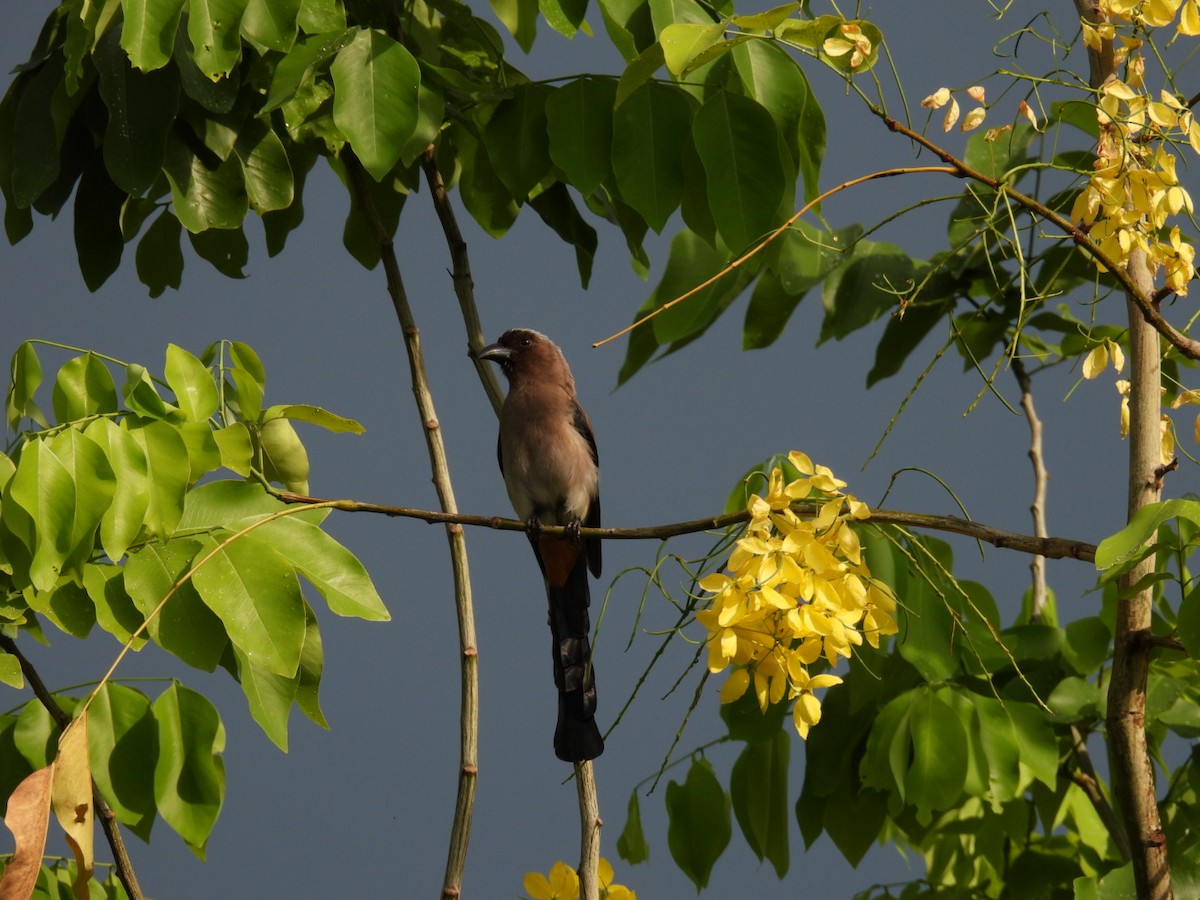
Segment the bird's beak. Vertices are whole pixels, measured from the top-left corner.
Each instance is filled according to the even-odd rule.
[[[512,350],[498,343],[494,343],[485,347],[477,353],[477,358],[481,360],[491,360],[501,364],[512,356]]]

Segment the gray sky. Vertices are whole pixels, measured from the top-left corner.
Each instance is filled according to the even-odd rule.
[[[648,284],[632,274],[620,236],[604,228],[590,291],[580,291],[572,253],[528,210],[500,243],[482,235],[459,205],[485,328],[491,338],[511,326],[536,327],[560,343],[572,365],[599,442],[605,523],[622,527],[670,522],[718,512],[737,476],[767,454],[800,448],[850,482],[849,490],[875,504],[896,469],[920,465],[949,481],[975,519],[1015,531],[1030,531],[1026,423],[989,397],[964,418],[980,384],[951,351],[933,370],[875,461],[860,471],[890,417],[945,336],[939,328],[898,376],[866,392],[864,385],[883,323],[843,342],[813,348],[820,323],[819,297],[808,296],[777,345],[762,352],[740,352],[742,301],[702,339],[613,391],[625,344],[589,347],[629,321],[662,270],[665,242],[650,249],[655,266]],[[386,625],[339,619],[317,606],[327,655],[321,695],[331,732],[293,715],[290,753],[282,755],[250,719],[240,690],[226,674],[193,671],[152,647],[124,664],[119,676],[176,676],[215,700],[228,730],[226,803],[202,865],[160,820],[149,847],[131,838],[130,852],[146,893],[157,898],[434,896],[441,882],[457,772],[459,697],[456,630],[444,534],[422,523],[335,513],[328,528],[366,563],[394,618]],[[149,301],[133,270],[132,254],[98,294],[88,294],[76,267],[69,208],[54,223],[38,218],[33,233],[17,247],[0,246],[4,318],[0,359],[34,336],[89,348],[160,370],[167,341],[197,352],[220,337],[247,341],[261,354],[268,372],[267,402],[315,403],[364,423],[365,436],[333,436],[305,427],[314,494],[433,508],[435,503],[400,335],[379,271],[365,272],[340,246],[345,191],[319,164],[306,186],[306,220],[279,258],[266,259],[257,220],[248,220],[252,254],[245,281],[225,279],[187,249],[183,289]],[[576,791],[550,748],[555,706],[539,572],[521,534],[471,530],[468,535],[479,638],[482,713],[479,787],[465,888],[470,897],[516,897],[524,873],[578,858]],[[424,193],[408,200],[396,243],[425,350],[460,507],[468,513],[511,514],[495,462],[495,419],[468,361],[444,245]],[[1125,503],[1116,393],[1106,376],[1062,402],[1076,376],[1064,370],[1038,382],[1037,404],[1047,425],[1051,534],[1094,541],[1120,528]],[[690,656],[682,646],[653,677],[597,764],[606,857],[643,900],[691,895],[692,887],[669,858],[662,793],[641,798],[652,862],[635,868],[619,860],[615,849],[630,789],[655,771],[678,726],[694,686],[659,701]],[[963,88],[1005,61],[989,56],[994,41],[1019,23],[990,24],[985,3],[931,2],[864,11],[887,35],[913,104],[942,84]],[[830,124],[823,188],[876,169],[913,163],[914,153],[814,66],[808,68]],[[924,867],[889,848],[875,849],[855,872],[825,838],[804,855],[793,817],[792,864],[783,894],[838,899],[875,883],[917,877]],[[659,641],[640,633],[625,652],[644,582],[629,574],[613,590],[596,660],[601,726],[608,726]],[[825,205],[832,224],[869,223],[921,195],[956,191],[958,185],[929,175],[872,183]],[[52,633],[53,647],[28,650],[51,687],[97,679],[118,648],[99,631],[87,644]],[[1026,557],[992,550],[982,564],[973,543],[955,540],[960,573],[986,582],[1008,617],[1029,581]],[[771,868],[756,861],[735,828],[734,840],[714,870],[709,897],[775,895],[782,891]],[[610,65],[606,37],[567,42],[543,27],[528,72],[564,74]],[[24,59],[50,4],[11,5],[0,38],[0,63],[5,70]],[[948,208],[940,207],[885,232],[917,257],[943,246]],[[1049,576],[1063,610],[1093,610],[1092,574],[1083,563],[1050,563]],[[888,499],[888,507],[955,514],[951,499],[924,475],[907,474]],[[653,563],[654,543],[610,542],[605,549],[605,581],[593,588],[595,613],[609,581],[629,567]],[[680,746],[682,752],[720,735],[714,681]],[[651,630],[670,622],[671,608],[651,598],[641,626]],[[709,753],[724,782],[739,745]],[[788,807],[799,793],[804,764],[795,752]],[[706,545],[703,539],[671,543],[670,551],[696,556]],[[1187,466],[1171,486],[1177,495],[1195,484]],[[1002,372],[998,388],[1015,402],[1014,379]],[[42,353],[48,376],[67,358]],[[946,145],[960,151],[966,139],[955,133]],[[26,700],[11,691],[5,709]]]

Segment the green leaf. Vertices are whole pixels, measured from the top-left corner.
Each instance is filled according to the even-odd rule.
[[[742,290],[753,273],[744,267],[721,278],[656,316],[652,322],[653,334],[660,344],[682,341],[702,333]],[[666,304],[699,286],[724,268],[728,259],[723,247],[715,249],[690,230],[681,230],[672,241],[670,255],[661,280],[649,299],[656,307]]]
[[[625,825],[617,841],[617,850],[620,858],[632,864],[638,864],[649,860],[650,848],[643,831],[640,813],[640,804],[636,788],[631,792],[627,807],[627,816]]]
[[[252,468],[253,456],[253,444],[248,427],[239,421],[229,426],[213,431],[213,437],[217,445],[220,457],[221,465],[244,477],[249,477]]]
[[[319,690],[323,669],[323,644],[315,615],[306,602],[305,606],[306,628],[295,698],[296,704],[307,717],[316,724],[328,730],[329,726],[319,704]]]
[[[380,181],[397,162],[418,121],[420,71],[416,61],[403,46],[379,32],[362,29],[351,43],[339,51],[331,67],[335,90],[333,109],[334,122],[349,140],[359,160],[376,181]]]
[[[864,785],[891,794],[896,794],[902,802],[905,798],[905,785],[912,755],[912,743],[910,737],[911,709],[917,698],[918,690],[908,690],[888,701],[880,711],[871,728],[867,741],[866,751],[859,766],[859,771]]]
[[[517,43],[524,52],[529,52],[535,39],[539,7],[538,0],[489,0],[492,11],[513,36]]]
[[[771,115],[755,101],[727,91],[718,91],[711,96],[695,114],[693,132],[696,148],[706,171],[709,201],[718,232],[728,247],[739,253],[767,235],[778,222],[778,214],[788,180],[779,153],[779,136]]]
[[[218,396],[211,372],[196,356],[171,342],[167,348],[164,375],[175,396],[177,404],[191,423],[205,423],[215,413],[218,405]]]
[[[788,705],[784,703],[770,704],[764,713],[752,691],[748,691],[735,701],[719,705],[719,712],[722,720],[725,724],[730,738],[750,743],[771,744],[775,741],[776,734],[782,730],[784,719],[788,712]]]
[[[725,28],[724,23],[675,23],[667,25],[658,36],[662,47],[666,66],[673,76],[681,78],[694,68],[695,61],[719,43],[724,43],[723,39]]]
[[[146,459],[141,447],[130,434],[110,419],[102,418],[90,423],[83,433],[102,449],[115,476],[116,486],[112,499],[101,520],[100,527],[101,546],[110,560],[119,561],[141,531],[151,494]]]
[[[229,278],[240,279],[246,277],[244,270],[249,258],[249,244],[241,225],[231,228],[211,228],[202,232],[188,234],[189,241],[198,256],[207,261],[219,272]]]
[[[24,593],[24,597],[31,609],[43,616],[64,632],[80,639],[86,638],[96,623],[96,615],[94,607],[84,590],[73,581],[65,580],[56,587],[47,593],[28,588]]]
[[[627,62],[633,59],[648,47],[656,45],[656,34],[651,16],[649,3],[644,0],[597,0],[606,30],[613,44]],[[658,65],[662,65],[661,50]]]
[[[0,655],[0,682],[21,691],[24,687],[24,678],[20,666],[20,662],[16,656],[3,651]]]
[[[179,101],[179,80],[174,67],[160,68],[152,72],[142,72],[130,65],[130,59],[120,47],[116,30],[112,29],[99,41],[93,57],[99,76],[99,90],[108,113],[104,139],[102,143],[105,165],[113,182],[129,195],[141,195],[151,188],[161,169],[166,152],[168,135],[175,119]]]
[[[77,257],[80,271],[89,290],[96,291],[119,267],[124,247],[120,223],[122,205],[126,200],[126,194],[111,181],[98,157],[83,172],[76,190],[74,207],[73,230]]]
[[[239,227],[245,217],[248,207],[248,197],[241,165],[233,154],[213,169],[179,137],[173,135],[168,139],[164,170],[171,188],[173,208],[181,224],[193,235],[211,228],[226,229]]]
[[[188,21],[187,31],[193,46],[193,59],[203,74],[215,82],[220,78],[228,75],[241,58],[240,22],[247,8],[247,0],[189,0]]]
[[[25,340],[15,349],[10,366],[10,383],[6,393],[6,413],[8,424],[13,430],[17,430],[21,420],[27,417],[43,427],[48,427],[48,423],[34,399],[36,392],[42,381],[42,369],[33,344]]]
[[[874,364],[867,376],[868,387],[898,372],[906,360],[936,325],[943,320],[949,310],[953,310],[953,301],[932,303],[910,303],[904,312],[890,317],[877,345]]]
[[[51,716],[39,700],[32,698],[22,707],[13,734],[15,748],[32,768],[37,769],[48,765],[53,759],[57,749],[58,728]]]
[[[618,82],[614,108],[618,108],[641,87],[649,83],[658,70],[663,67],[665,60],[664,52],[660,43],[654,41],[651,45],[630,62]]]
[[[225,730],[216,709],[204,696],[174,682],[151,706],[158,729],[158,756],[154,766],[154,797],[163,819],[179,834],[198,857],[204,859],[205,845],[222,807],[225,787],[224,765],[220,755],[225,746]]]
[[[229,639],[220,620],[201,599],[191,580],[181,585],[166,603],[161,612],[150,621],[147,627],[153,641],[191,666],[212,672],[219,663]],[[166,544],[149,544],[130,556],[125,568],[125,588],[142,615],[148,617],[176,583],[192,566],[200,544],[191,539],[172,541]]]
[[[149,699],[139,691],[123,685],[109,682],[97,693],[88,710],[88,742],[93,779],[120,822],[147,842],[156,812],[153,775],[159,753],[157,728]]]
[[[278,418],[282,418],[305,422],[316,425],[334,433],[344,433],[361,434],[365,432],[365,428],[355,420],[340,416],[321,407],[303,404],[287,404],[269,407],[262,414],[262,421],[266,422]]]
[[[596,231],[582,216],[575,205],[565,184],[557,180],[548,188],[530,199],[530,205],[558,236],[574,248],[582,288],[586,290],[590,279],[598,242]]]
[[[683,173],[679,163],[691,126],[691,106],[687,94],[675,87],[650,81],[638,88],[615,110],[613,122],[612,168],[622,197],[657,232],[661,232],[681,201],[684,187]]]
[[[287,752],[288,746],[287,725],[292,702],[296,695],[299,679],[299,672],[292,676],[281,676],[255,664],[248,655],[235,644],[233,648],[237,664],[238,679],[246,697],[251,715],[267,735],[282,751]]]
[[[1069,623],[1065,629],[1065,642],[1062,649],[1064,655],[1074,668],[1082,674],[1088,674],[1098,671],[1109,657],[1109,649],[1112,635],[1109,629],[1099,617],[1087,617]],[[1188,602],[1185,597],[1184,606]],[[1180,617],[1182,621],[1182,606]]]
[[[856,790],[850,796],[833,798],[824,805],[822,823],[825,830],[838,849],[850,864],[856,867],[880,835],[888,820],[888,803],[887,794],[874,790]]]
[[[390,620],[390,615],[364,567],[352,553],[316,525],[292,515],[275,520],[246,535],[242,540],[268,554],[276,553],[299,571],[320,593],[335,614],[377,621]],[[230,527],[237,528],[250,523],[243,521]]]
[[[109,369],[99,358],[90,352],[74,358],[63,365],[57,374],[53,395],[53,407],[57,421],[63,423],[95,415],[115,413],[117,409],[117,398],[115,386]]]
[[[229,344],[230,357],[235,367],[231,373],[236,389],[236,398],[241,416],[248,421],[259,418],[266,381],[265,369],[255,351],[247,344],[235,341]]]
[[[120,34],[120,46],[128,55],[133,65],[145,72],[161,68],[169,61],[173,52],[181,13],[184,5],[183,0],[125,0],[121,5],[123,16]]]
[[[117,565],[89,563],[84,569],[83,578],[84,587],[95,608],[96,623],[122,643],[126,643],[145,620],[125,590],[124,582],[125,568]],[[131,642],[133,650],[140,650],[147,640],[146,636],[140,636]]]
[[[204,538],[197,559],[206,559],[192,579],[201,597],[223,622],[231,641],[247,655],[254,664],[273,674],[290,677],[297,673],[305,632],[304,605],[299,585],[292,567],[282,556],[259,543],[253,545],[245,539],[222,545],[212,538]]]
[[[785,878],[789,865],[787,786],[787,775],[790,753],[790,739],[786,730],[778,729],[770,743],[748,743],[734,764],[730,778],[730,795],[732,807],[747,843],[761,862],[765,858],[770,859],[778,878]]]
[[[761,30],[768,31],[772,30],[804,5],[800,2],[791,2],[771,9],[762,13],[731,17],[731,23],[741,29],[757,31]]]
[[[61,137],[52,114],[52,102],[61,89],[62,69],[51,59],[29,79],[17,105],[13,128],[12,173],[12,199],[17,207],[30,207],[56,179],[59,173]]]
[[[263,458],[263,474],[268,480],[282,484],[286,489],[304,494],[308,493],[309,462],[307,452],[289,420],[285,418],[275,418],[262,425],[259,437]]]
[[[300,28],[307,34],[319,34],[345,28],[346,24],[346,15],[342,0],[302,0],[297,22]]]
[[[700,889],[706,886],[713,866],[727,845],[731,836],[730,803],[714,773],[711,764],[702,757],[693,761],[683,785],[671,780],[666,788],[666,807],[668,815],[668,844],[672,857],[681,870]]]
[[[914,261],[895,245],[860,240],[854,247],[852,256],[833,271],[824,283],[822,300],[826,313],[818,343],[822,343],[830,338],[840,339],[865,326],[887,312],[899,308],[901,295],[910,291],[914,283]]]
[[[464,205],[475,220],[486,233],[495,238],[501,237],[513,223],[518,215],[519,209],[511,194],[496,174],[484,145],[464,127],[454,131],[454,142],[457,148],[457,161],[462,165],[462,174],[458,184]]]
[[[591,195],[612,172],[613,110],[615,105],[616,87],[612,80],[580,77],[550,94],[545,101],[550,158],[567,176],[583,196]]]
[[[146,231],[138,243],[135,258],[139,281],[148,287],[150,297],[159,297],[168,287],[178,290],[181,284],[184,260],[180,245],[181,225],[179,220],[165,208]]]
[[[544,84],[528,84],[515,87],[510,97],[499,104],[487,123],[484,134],[484,142],[494,171],[515,199],[521,201],[529,196],[550,171],[551,161],[547,131],[548,124],[546,104],[554,89]]]
[[[265,114],[281,106],[293,98],[302,84],[311,80],[315,68],[334,56],[344,47],[353,41],[359,33],[359,29],[345,29],[344,24],[340,30],[330,29],[330,33],[309,33],[299,39],[285,57],[278,62],[273,73],[266,101],[260,113]]]
[[[300,12],[301,0],[248,0],[241,22],[241,30],[246,39],[262,52],[269,50],[287,52],[296,40],[297,32],[297,18]]]
[[[738,45],[731,50],[734,65],[747,96],[757,101],[771,114],[805,186],[804,197],[809,202],[820,193],[819,176],[826,145],[826,125],[823,112],[799,63],[780,46],[768,41],[751,40]],[[788,7],[781,7],[763,15],[768,16]]]
[[[293,176],[288,156],[282,141],[266,121],[260,118],[254,118],[247,121],[239,133],[233,150],[242,164],[248,200],[251,207],[260,214],[271,211],[285,209],[291,205],[295,197]]]
[[[144,456],[150,493],[144,520],[145,527],[161,540],[166,540],[172,535],[182,513],[184,495],[190,476],[190,469],[187,446],[178,430],[165,422],[157,421],[133,423],[127,432],[136,443]],[[130,422],[126,419],[121,423],[123,427]]]
[[[1160,525],[1174,518],[1179,518],[1200,524],[1200,501],[1184,499],[1172,499],[1147,505],[1138,510],[1125,527],[1115,534],[1101,541],[1096,552],[1096,569],[1103,571],[1122,566],[1140,557],[1144,545],[1157,531]]]
[[[928,822],[933,812],[949,808],[954,805],[962,793],[967,770],[967,744],[965,731],[953,709],[930,689],[919,689],[910,707],[909,730],[912,743],[911,764],[905,776],[905,800],[916,806],[919,821]]]
[[[1099,687],[1082,678],[1068,677],[1058,683],[1047,699],[1047,704],[1062,723],[1067,723],[1080,721],[1093,718],[1099,715],[1104,704]]]
[[[179,426],[179,431],[187,448],[189,467],[189,484],[194,484],[207,474],[221,467],[221,457],[211,424],[207,422],[197,423],[188,422]]]

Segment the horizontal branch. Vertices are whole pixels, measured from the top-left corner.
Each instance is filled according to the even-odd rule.
[[[1096,546],[1087,542],[1055,537],[1039,537],[1005,531],[961,518],[892,510],[870,509],[869,521],[876,524],[890,524],[957,534],[986,542],[1000,548],[1056,559],[1069,558],[1094,563]],[[431,523],[474,526],[510,531],[525,531],[527,525],[520,520],[496,516],[482,516],[417,509],[351,500],[327,500],[284,491],[277,495],[286,503],[311,504],[320,503],[330,508],[351,512],[364,512],[418,519]],[[744,522],[749,518],[748,512],[742,511],[669,524],[636,528],[582,527],[577,530],[580,537],[620,540],[663,539],[690,533],[718,530]],[[794,511],[801,516],[815,516],[819,511],[817,504],[793,504]],[[568,529],[564,526],[543,525],[541,531],[546,534],[564,534]]]

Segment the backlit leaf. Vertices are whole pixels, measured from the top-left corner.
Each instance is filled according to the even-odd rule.
[[[668,816],[668,843],[671,854],[677,865],[700,890],[707,885],[713,865],[728,844],[731,835],[730,802],[713,771],[711,763],[699,757],[693,761],[683,785],[671,780],[666,789],[666,805]]]
[[[657,233],[662,231],[671,215],[679,206],[684,186],[683,173],[679,164],[682,154],[682,143],[688,139],[692,108],[687,95],[678,88],[649,81],[637,89],[615,110],[613,122],[613,170],[622,197]]]
[[[202,860],[205,845],[222,807],[225,787],[225,773],[221,754],[225,745],[225,730],[216,709],[204,696],[174,682],[152,705],[153,714],[158,726],[159,753],[154,769],[154,795],[160,814]]]

